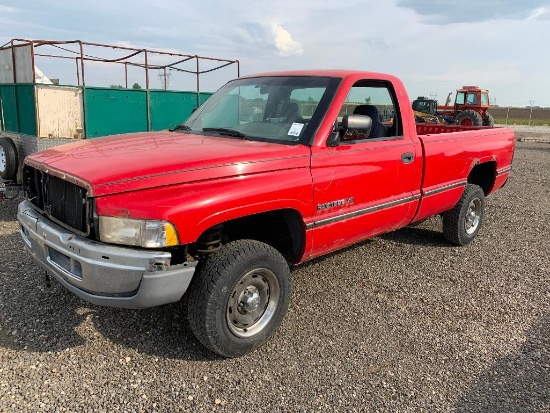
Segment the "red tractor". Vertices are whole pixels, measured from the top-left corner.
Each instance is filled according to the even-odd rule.
[[[463,86],[462,89],[457,89],[454,105],[450,105],[450,93],[447,99],[445,106],[438,106],[436,100],[420,97],[413,102],[412,106],[414,111],[426,113],[437,117],[441,122],[475,126],[494,126],[494,120],[492,116],[487,110],[490,108],[488,90],[482,89],[477,86]]]

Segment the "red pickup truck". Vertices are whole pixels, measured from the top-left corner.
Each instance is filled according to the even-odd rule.
[[[290,266],[441,213],[444,237],[453,244],[468,245],[479,232],[484,215],[485,197],[502,187],[510,175],[515,139],[512,129],[415,124],[410,102],[401,81],[390,75],[357,71],[330,70],[285,72],[254,75],[230,81],[194,112],[184,124],[170,131],[129,134],[82,141],[46,150],[26,157],[23,175],[25,198],[17,210],[23,241],[31,255],[56,280],[79,297],[97,305],[140,309],[178,301],[186,295],[190,325],[199,341],[214,352],[226,357],[240,356],[264,343],[278,327],[288,307],[291,284]]]

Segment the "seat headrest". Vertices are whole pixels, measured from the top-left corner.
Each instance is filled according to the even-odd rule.
[[[374,123],[374,121],[379,121],[379,113],[377,107],[373,105],[359,105],[354,109],[353,114],[365,115],[371,117]]]
[[[281,111],[281,116],[286,118],[288,122],[289,121],[294,121],[300,118],[301,117],[300,113],[300,109],[298,104],[294,102],[287,102],[283,107]]]

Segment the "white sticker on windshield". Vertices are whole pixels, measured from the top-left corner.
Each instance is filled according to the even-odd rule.
[[[291,136],[299,136],[304,126],[304,124],[302,123],[293,123],[290,128],[288,132],[288,135]]]

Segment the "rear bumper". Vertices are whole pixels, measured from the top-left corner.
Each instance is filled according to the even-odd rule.
[[[62,228],[36,212],[29,202],[23,201],[18,208],[18,220],[20,224],[20,230],[25,246],[36,262],[40,265],[61,284],[76,295],[91,303],[103,306],[127,308],[146,308],[178,301],[187,290],[195,270],[195,264],[189,263],[170,267],[171,254],[166,252],[144,250],[113,246],[78,236],[71,232]]]

